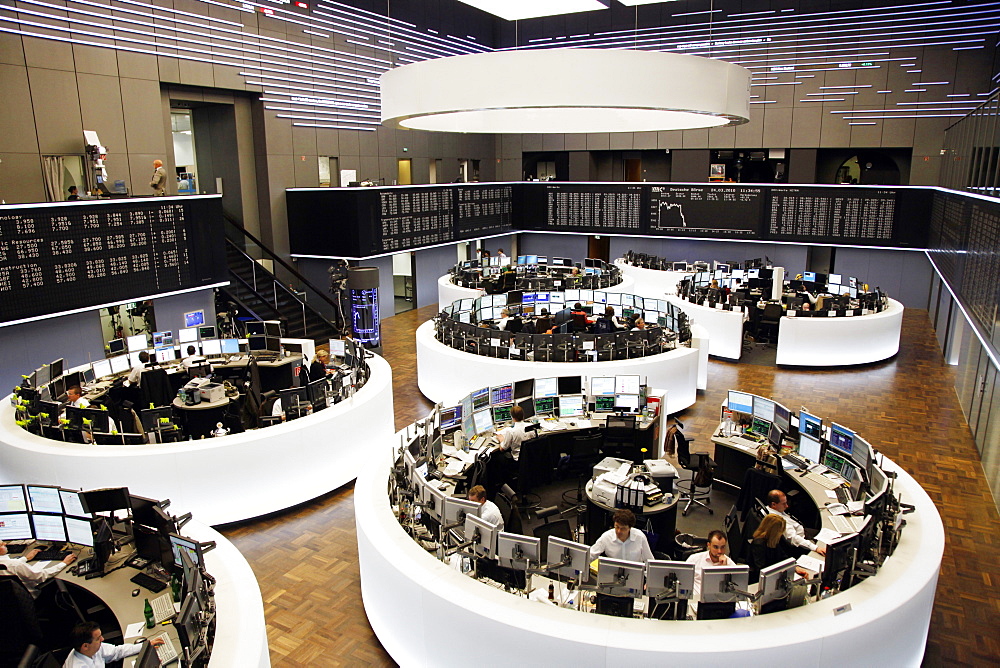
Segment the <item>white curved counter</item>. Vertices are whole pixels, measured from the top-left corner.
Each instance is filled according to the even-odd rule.
[[[818,317],[801,318],[784,316],[780,319],[776,363],[780,365],[819,366],[843,366],[870,363],[886,359],[898,353],[904,306],[900,302],[890,299],[888,308],[880,312],[861,316],[828,318]]]
[[[613,263],[622,270],[623,275],[632,280],[637,294],[650,297],[660,297],[664,294],[673,295],[677,294],[677,284],[685,278],[691,276],[694,272],[681,272],[656,270],[638,267],[625,262],[623,258],[618,258]]]
[[[694,324],[701,326],[708,333],[709,341],[709,348],[708,353],[713,356],[736,360],[740,358],[742,350],[744,312],[738,309],[727,311],[691,303],[675,295],[668,295],[667,300],[685,312]]]
[[[674,414],[693,404],[696,400],[699,370],[699,351],[695,348],[682,348],[652,356],[625,360],[594,362],[539,362],[492,358],[453,349],[434,338],[434,321],[427,321],[418,328],[416,334],[418,386],[423,394],[432,401],[453,405],[469,392],[488,385],[493,386],[524,379],[572,375],[592,377],[639,374],[648,385],[666,391],[666,411]]]
[[[62,443],[31,434],[16,425],[8,396],[0,409],[0,480],[18,480],[27,483],[53,484],[72,489],[93,489],[126,484],[137,495],[174,501],[175,507],[190,509],[199,520],[211,526],[238,521],[281,510],[320,496],[353,480],[373,448],[394,433],[394,423],[391,370],[387,362],[377,355],[368,359],[372,374],[367,383],[352,397],[315,414],[278,425],[224,437],[176,443],[111,446]]]
[[[923,655],[944,544],[944,527],[931,499],[909,475],[901,471],[894,485],[905,501],[914,504],[917,512],[909,515],[896,552],[873,577],[840,594],[800,608],[750,618],[695,622],[626,619],[578,612],[522,599],[479,583],[436,560],[406,534],[393,516],[385,490],[396,439],[387,441],[358,476],[354,496],[363,603],[371,626],[390,655],[401,665],[465,666],[473,656],[491,665],[630,666],[703,665],[723,663],[751,666],[804,665],[838,668],[845,665],[919,666]],[[848,603],[850,609],[835,613]]]
[[[484,290],[462,287],[452,283],[450,273],[438,278],[438,303],[440,308],[460,299],[467,298],[474,299],[485,294]],[[634,280],[624,275],[622,282],[613,286],[601,290],[605,292],[618,293],[626,293],[634,291]]]

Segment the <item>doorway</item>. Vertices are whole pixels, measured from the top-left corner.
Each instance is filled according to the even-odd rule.
[[[197,160],[192,114],[191,109],[171,109],[171,125],[177,185],[177,191],[179,195],[190,195],[198,193]]]
[[[627,158],[623,160],[623,181],[628,182],[642,182],[642,170],[641,159],[635,159]]]
[[[335,183],[334,179],[338,177],[339,173],[339,162],[337,157],[325,156],[318,156],[318,181],[320,187],[332,187],[339,184]]]
[[[600,259],[610,263],[610,236],[590,236],[588,239],[588,245],[587,258],[593,258]]]
[[[416,308],[415,287],[415,252],[404,252],[392,255],[393,290],[394,304],[394,314],[399,314]]]
[[[397,159],[398,169],[397,185],[412,185],[412,159]]]

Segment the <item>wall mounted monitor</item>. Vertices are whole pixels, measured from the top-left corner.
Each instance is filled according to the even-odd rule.
[[[603,557],[598,557],[598,572],[597,581],[598,591],[615,596],[627,596],[636,597],[642,595],[644,572],[644,564],[640,562]]]
[[[753,414],[754,418],[758,418],[770,422],[774,422],[775,405],[773,401],[754,395],[753,396]]]
[[[216,330],[215,326],[210,325],[206,326],[199,326],[197,329],[199,338],[203,340],[206,339],[212,339],[216,338]]]
[[[673,594],[673,598],[684,600],[690,600],[693,596],[695,565],[685,562],[662,560],[652,560],[646,562],[646,595],[651,596],[656,596],[664,593]]]
[[[591,380],[591,395],[596,397],[601,396],[611,396],[615,395],[616,385],[615,377],[593,377]]]
[[[477,411],[490,405],[490,388],[486,387],[475,391],[471,394],[472,400],[472,410]]]
[[[578,417],[584,415],[585,404],[582,395],[578,394],[564,396],[560,396],[559,401],[559,409],[558,413],[559,417]]]
[[[71,517],[64,517],[67,542],[82,546],[93,547],[94,541],[93,533],[90,520]]]
[[[31,513],[31,519],[36,540],[63,543],[67,542],[66,528],[61,514],[47,514]]]
[[[558,378],[540,378],[535,379],[534,388],[534,396],[536,399],[541,398],[553,398],[559,395]]]
[[[108,353],[111,356],[119,355],[126,352],[126,346],[125,339],[112,339],[107,343]],[[42,383],[41,378],[39,378],[39,382]],[[44,381],[48,383],[48,380]]]
[[[517,570],[527,570],[530,564],[537,564],[539,559],[541,539],[537,537],[531,537],[500,531],[497,537],[497,556],[499,560],[500,566]]]
[[[0,487],[0,513],[23,512],[27,510],[27,497],[23,485],[4,485]]]
[[[727,406],[730,411],[742,413],[748,415],[752,415],[753,411],[753,395],[746,393],[730,390],[728,396]]]
[[[557,382],[558,392],[559,396],[574,394],[578,394],[583,391],[582,380],[581,376],[567,376],[563,377],[559,377]]]
[[[487,408],[473,413],[473,418],[475,433],[478,434],[492,430],[493,426],[492,414],[489,408]]]
[[[814,463],[818,463],[822,461],[822,442],[800,432],[799,434],[798,455],[807,460]]]
[[[831,422],[830,429],[829,446],[833,449],[848,457],[852,457],[854,449],[854,432],[836,423]]]
[[[28,514],[24,513],[6,513],[0,514],[0,540],[6,541],[25,540],[34,538]]]
[[[479,517],[472,515],[467,515],[465,522],[465,540],[472,543],[472,548],[476,556],[491,558],[496,554],[497,526]]]
[[[636,375],[623,375],[619,376],[615,376],[615,394],[632,394],[637,395],[640,393],[641,383],[640,376]]]
[[[775,402],[774,405],[774,418],[773,422],[783,431],[786,433],[790,433],[790,413],[788,409],[782,405]]]
[[[196,342],[198,339],[198,331],[196,327],[179,329],[178,338],[179,343],[183,344]]]
[[[731,602],[736,600],[737,596],[733,593],[733,589],[747,591],[749,580],[749,566],[741,565],[742,566],[708,567],[704,568],[702,572],[701,602]]]
[[[817,440],[821,440],[823,436],[822,425],[822,420],[819,418],[810,414],[803,410],[799,411],[799,431]]]
[[[27,491],[30,503],[30,508],[32,512],[41,513],[63,513],[63,508],[60,497],[58,487],[27,485]]]
[[[184,328],[194,328],[205,324],[205,314],[204,309],[190,312],[184,314]]]
[[[638,413],[640,409],[639,401],[640,402],[639,394],[615,394],[615,411],[624,413],[633,414]]]
[[[490,388],[490,405],[506,405],[511,404],[514,398],[514,388],[513,384],[507,384]]]
[[[111,373],[116,374],[127,371],[130,367],[130,363],[129,359],[125,354],[110,358]]]

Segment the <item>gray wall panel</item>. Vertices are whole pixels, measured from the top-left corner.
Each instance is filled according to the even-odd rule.
[[[416,251],[416,302],[417,308],[438,303],[438,289],[437,282],[439,278],[455,265],[457,255],[455,245],[448,245],[424,250]]]

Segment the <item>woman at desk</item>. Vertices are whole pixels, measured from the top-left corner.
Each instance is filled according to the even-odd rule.
[[[749,558],[751,582],[759,581],[760,570],[789,558],[796,558],[802,552],[791,545],[784,536],[786,523],[782,516],[774,514],[768,514],[763,519],[753,535]],[[796,571],[801,575],[807,574],[803,569],[796,567]]]
[[[310,381],[314,381],[323,378],[327,375],[330,362],[330,356],[328,351],[324,349],[317,349],[308,371]]]

